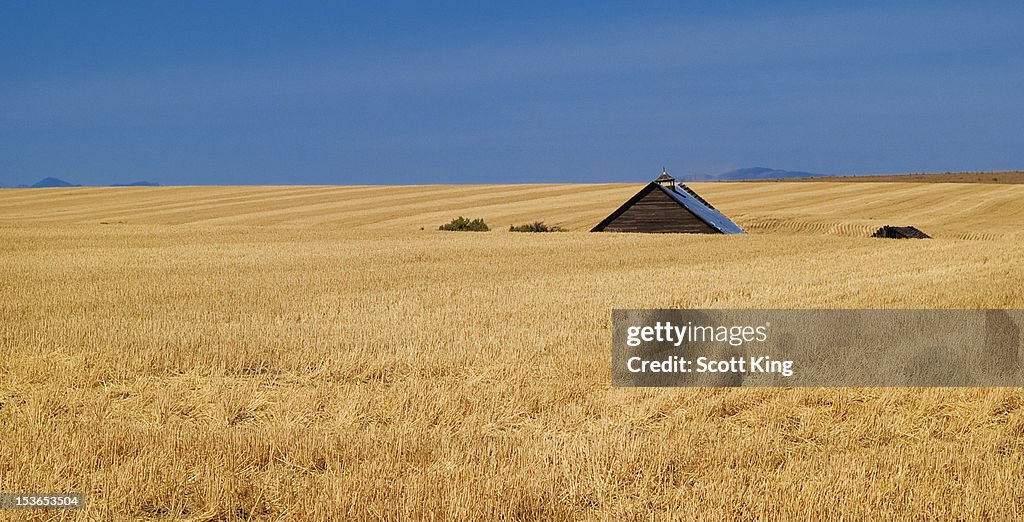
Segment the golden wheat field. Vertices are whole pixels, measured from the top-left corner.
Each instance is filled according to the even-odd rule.
[[[87,507],[78,511],[5,511],[0,517],[45,520],[448,520],[1019,519],[1024,517],[1024,391],[1013,389],[618,389],[610,386],[610,315],[613,308],[1024,308],[1024,185],[805,182],[692,184],[697,191],[750,232],[745,237],[586,233],[641,185],[550,185],[379,187],[190,187],[0,190],[0,491],[86,492]],[[892,241],[866,237],[884,224],[915,225],[936,238],[930,241]],[[495,230],[485,233],[440,232],[437,226],[459,215],[484,218]],[[540,220],[570,231],[550,234],[509,233],[507,226]]]

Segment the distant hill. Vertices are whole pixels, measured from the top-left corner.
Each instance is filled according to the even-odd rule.
[[[750,180],[792,178],[800,178],[823,177],[825,175],[798,171],[791,171],[775,169],[763,167],[753,167],[749,168],[743,168],[720,174],[714,179],[725,181]]]
[[[999,172],[958,172],[869,175],[828,176],[821,178],[809,178],[769,180],[782,182],[795,181],[852,182],[890,182],[913,183],[971,183],[994,184],[1024,184],[1024,171],[1003,171]]]
[[[156,187],[161,185],[155,182],[145,181],[138,181],[134,182],[121,184],[113,184],[109,186],[114,187],[131,187],[135,186],[152,187]]]
[[[676,177],[677,180],[683,182],[700,182],[715,181],[719,179],[713,175],[701,174],[684,174]]]
[[[31,185],[6,186],[0,183],[0,188],[44,188],[67,187],[80,187],[84,185],[74,184],[58,178],[52,177],[47,177]],[[137,181],[129,183],[110,184],[111,187],[159,187],[159,183],[148,181]]]
[[[82,186],[73,184],[55,177],[47,177],[29,186],[29,188],[42,188],[65,187],[77,187]]]

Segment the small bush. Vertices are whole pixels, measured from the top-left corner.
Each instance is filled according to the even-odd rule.
[[[480,218],[469,220],[461,216],[448,223],[440,226],[438,230],[455,231],[490,231],[488,225]]]
[[[527,224],[516,226],[510,226],[509,231],[512,232],[561,232],[565,230],[557,226],[549,226],[541,221],[538,221],[531,224]]]

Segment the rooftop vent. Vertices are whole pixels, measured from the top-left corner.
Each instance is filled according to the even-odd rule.
[[[658,178],[656,178],[655,182],[662,186],[670,188],[674,190],[676,183],[674,178],[663,168],[662,172]]]

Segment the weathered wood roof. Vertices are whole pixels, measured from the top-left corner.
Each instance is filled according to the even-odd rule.
[[[661,191],[677,204],[715,231],[724,234],[741,234],[745,233],[741,228],[684,184],[679,184],[674,187],[665,187],[655,181],[649,183],[636,194],[591,230],[595,232],[603,231],[610,224],[653,190]]]

